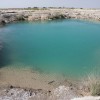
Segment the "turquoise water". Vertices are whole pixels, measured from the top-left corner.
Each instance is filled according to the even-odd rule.
[[[42,72],[61,73],[61,74],[73,77],[83,76],[95,70],[100,70],[100,25],[99,23],[95,23],[77,20],[56,20],[58,21],[42,22],[35,22],[31,23],[27,22],[23,22],[10,24],[4,27],[0,28],[0,36],[2,39],[4,47],[2,51],[2,56],[1,60],[2,66],[21,64],[22,64],[29,67],[33,67],[33,69],[36,69],[42,71]],[[17,66],[20,67],[25,67],[23,66]]]

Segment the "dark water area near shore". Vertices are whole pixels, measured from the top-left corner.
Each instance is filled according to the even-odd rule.
[[[41,22],[32,22],[34,23],[28,22],[22,22],[10,24],[2,28],[0,28],[0,36],[1,36],[3,41],[4,41],[3,47],[0,51],[0,67],[12,65],[19,67],[31,67],[35,69],[39,70],[45,73],[57,73],[62,74],[66,76],[73,77],[80,77],[90,73],[94,71],[99,71],[100,69],[100,25],[99,23],[76,20],[57,20],[59,21]],[[20,64],[26,66],[19,66]]]
[[[5,66],[10,64],[10,57],[9,59],[10,55],[10,50],[9,52],[8,48],[6,48],[5,44],[1,43],[3,44],[0,44],[0,48],[1,46],[0,51],[0,68],[4,67]]]

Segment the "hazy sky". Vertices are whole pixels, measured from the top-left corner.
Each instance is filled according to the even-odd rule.
[[[15,8],[18,7],[16,8],[21,7],[19,8],[26,7],[35,7],[33,6],[42,7],[49,7],[47,6],[54,7],[58,7],[56,6],[63,7],[77,7],[92,8],[100,8],[100,0],[0,0],[0,8],[10,8],[8,7],[13,8],[11,7]]]

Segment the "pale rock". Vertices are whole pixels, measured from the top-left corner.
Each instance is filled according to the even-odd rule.
[[[53,90],[52,94],[49,99],[50,100],[71,100],[72,98],[79,97],[79,96],[73,89],[72,91],[70,87],[63,86],[59,86],[59,87]]]
[[[75,98],[70,100],[100,100],[100,96],[96,97],[90,96],[85,96],[87,97]]]

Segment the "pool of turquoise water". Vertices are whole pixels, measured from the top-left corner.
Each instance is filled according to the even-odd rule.
[[[58,73],[69,76],[74,77],[78,77],[83,76],[92,72],[100,70],[100,23],[91,22],[76,20],[56,20],[58,21],[38,22],[23,22],[15,23],[7,25],[4,27],[0,28],[0,36],[4,46],[3,45],[1,60],[2,66],[13,65],[19,65],[16,67],[24,67],[24,65],[28,67],[31,67],[40,71],[48,73],[48,72],[53,73]],[[23,63],[23,66],[19,66],[20,64],[22,65]]]

